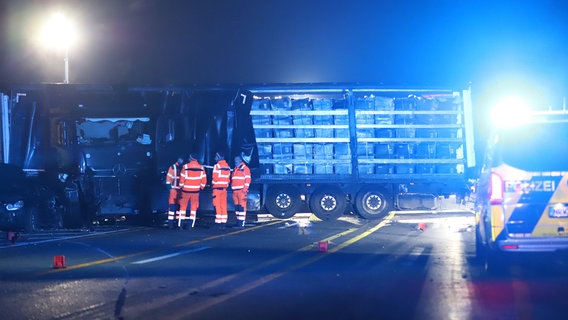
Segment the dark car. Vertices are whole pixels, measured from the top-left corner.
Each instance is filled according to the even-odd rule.
[[[35,207],[31,194],[27,185],[27,180],[25,172],[18,166],[10,164],[0,163],[0,228],[3,230],[14,231],[18,231],[22,230],[29,231],[33,230],[35,225]]]

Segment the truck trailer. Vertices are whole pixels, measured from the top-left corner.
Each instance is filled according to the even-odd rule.
[[[438,198],[454,195],[461,199],[469,194],[469,179],[475,166],[475,158],[471,96],[470,89],[463,90],[403,89],[356,85],[289,85],[285,86],[263,86],[247,89],[253,100],[250,113],[255,133],[255,141],[258,154],[258,176],[254,182],[259,184],[265,209],[274,216],[285,218],[293,216],[305,202],[310,211],[322,220],[336,218],[350,208],[364,218],[377,219],[383,217],[391,210],[439,210]]]

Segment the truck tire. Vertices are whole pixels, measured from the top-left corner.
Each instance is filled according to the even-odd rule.
[[[38,222],[39,224],[38,210],[36,206],[32,205],[25,209],[25,213],[21,216],[22,221],[18,224],[22,226],[24,232],[29,233],[33,232],[39,229],[39,227]]]
[[[269,213],[273,216],[277,218],[287,219],[293,217],[298,211],[301,205],[301,200],[299,191],[295,188],[291,186],[281,185],[283,186],[274,186],[270,188],[267,192],[266,199],[266,207]]]
[[[63,224],[65,228],[79,228],[83,226],[84,220],[82,215],[80,203],[77,201],[69,201],[65,206],[64,210],[63,219]]]
[[[324,221],[335,220],[345,212],[346,204],[345,195],[341,189],[334,187],[323,187],[316,190],[310,197],[309,206],[310,204],[310,209],[315,216]]]
[[[355,202],[356,210],[360,216],[366,219],[375,220],[380,219],[386,216],[391,209],[392,205],[392,197],[388,197],[386,192],[375,187],[365,187],[359,191],[356,197]]]

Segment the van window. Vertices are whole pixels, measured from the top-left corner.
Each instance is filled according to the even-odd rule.
[[[533,123],[518,127],[505,129],[499,133],[496,149],[496,155],[497,165],[504,163],[522,170],[534,172],[537,171],[568,171],[568,123]]]

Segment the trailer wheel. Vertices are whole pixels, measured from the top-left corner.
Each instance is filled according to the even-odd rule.
[[[310,196],[310,200],[309,202],[311,211],[315,216],[324,221],[336,219],[345,212],[346,204],[345,194],[343,193],[341,189],[332,187],[319,188]]]
[[[301,200],[299,191],[294,187],[282,185],[283,186],[276,186],[272,187],[267,191],[266,200],[266,207],[269,213],[276,218],[280,218],[284,219],[293,217],[298,211],[301,205]]]
[[[391,199],[386,192],[372,187],[368,187],[363,189],[356,195],[356,203],[355,203],[358,214],[362,217],[366,219],[370,219],[374,220],[383,218],[390,211],[392,206],[391,203],[392,203]]]

